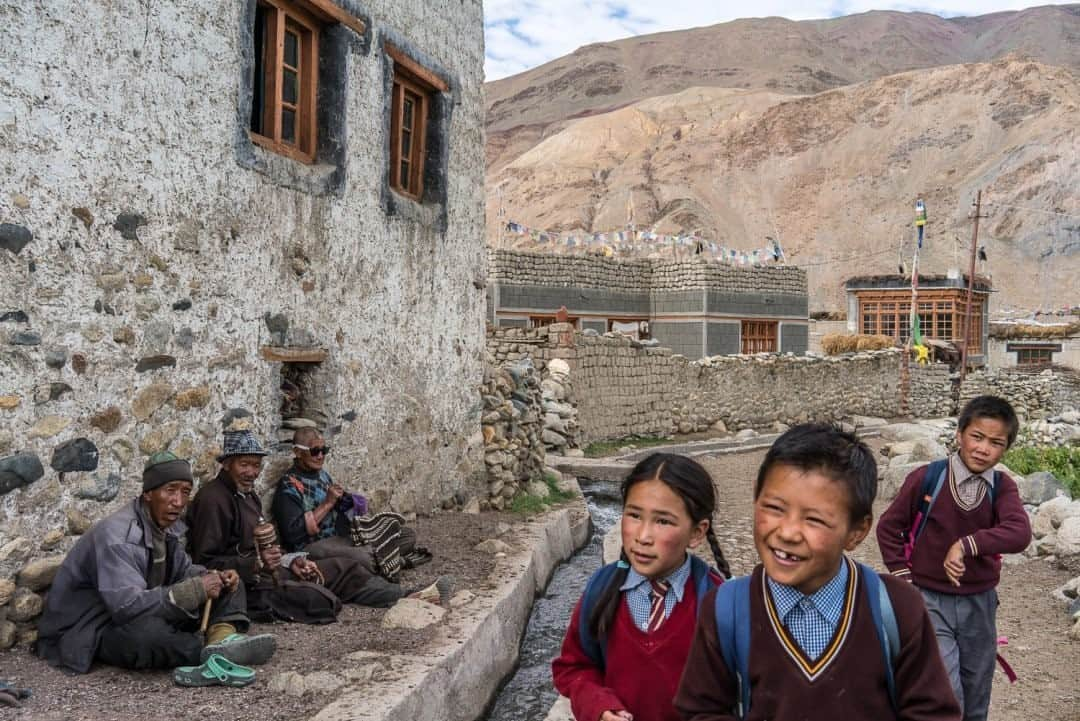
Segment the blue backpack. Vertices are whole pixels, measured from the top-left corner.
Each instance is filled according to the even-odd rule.
[[[618,568],[619,563],[612,563],[604,566],[591,577],[584,590],[578,618],[580,646],[597,667],[602,668],[606,667],[606,642],[602,642],[593,635],[589,627],[589,620],[600,596],[607,587]],[[691,579],[694,584],[699,604],[710,589],[723,583],[723,577],[697,556],[691,554]]]
[[[948,459],[939,459],[929,464],[920,488],[918,505],[913,520],[911,529],[907,533],[903,549],[903,555],[905,560],[909,565],[916,541],[924,529],[932,507],[945,483],[949,472],[949,466]],[[998,471],[994,469],[992,480],[987,492],[991,505],[994,506],[998,481]]]
[[[725,664],[729,670],[734,672],[738,688],[738,705],[734,712],[738,718],[744,718],[750,709],[751,693],[749,680],[750,620],[750,575],[728,580],[716,593],[715,612],[718,640]],[[866,590],[873,619],[885,663],[887,688],[893,709],[897,709],[895,687],[894,668],[900,647],[899,631],[891,600],[878,574],[867,565],[856,563]]]

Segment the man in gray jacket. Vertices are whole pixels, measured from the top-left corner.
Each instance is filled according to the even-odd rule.
[[[215,652],[240,665],[264,663],[272,656],[276,644],[273,635],[248,636],[241,634],[249,627],[243,588],[235,571],[210,571],[191,563],[174,524],[183,514],[194,483],[189,464],[168,452],[153,455],[143,472],[142,494],[103,520],[82,536],[67,556],[54,581],[38,630],[37,653],[51,664],[85,674],[96,659],[108,664],[134,669],[161,668],[200,664]],[[206,640],[199,631],[200,612],[208,599],[211,604]]]

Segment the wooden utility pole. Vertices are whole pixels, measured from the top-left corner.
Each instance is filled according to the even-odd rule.
[[[973,291],[977,249],[978,245],[978,231],[981,212],[981,190],[978,190],[976,199],[973,234],[964,317],[964,329],[961,353],[960,383],[966,377],[969,340],[971,336]]]

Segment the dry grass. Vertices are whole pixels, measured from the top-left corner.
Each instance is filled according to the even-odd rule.
[[[1064,325],[1045,326],[1037,325],[991,323],[989,336],[996,339],[1007,340],[1025,338],[1037,338],[1041,339],[1064,338],[1080,335],[1080,320]]]
[[[826,334],[821,341],[823,351],[829,355],[836,355],[841,353],[885,349],[894,347],[894,339],[886,336],[878,335],[846,334]]]

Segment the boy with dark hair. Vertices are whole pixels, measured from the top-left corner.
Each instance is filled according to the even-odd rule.
[[[1022,552],[1031,540],[1031,527],[1014,480],[1007,474],[993,469],[1017,437],[1019,422],[1009,402],[994,396],[981,396],[969,401],[960,414],[957,433],[957,453],[911,472],[893,502],[878,521],[877,536],[884,563],[895,576],[910,581],[920,589],[930,615],[953,690],[961,704],[964,721],[981,721],[987,718],[997,646],[996,619],[997,593],[1001,564],[999,554]]]
[[[916,590],[889,576],[882,576],[846,557],[870,532],[878,471],[871,451],[853,435],[824,424],[806,424],[790,429],[775,441],[760,467],[754,490],[754,542],[761,561],[750,576],[729,581],[705,597],[690,653],[674,703],[684,719],[698,721],[789,719],[853,719],[959,720],[959,710],[948,684],[928,617]]]

